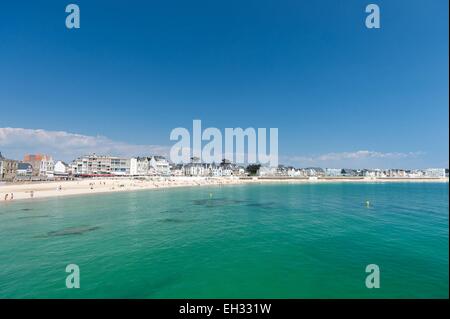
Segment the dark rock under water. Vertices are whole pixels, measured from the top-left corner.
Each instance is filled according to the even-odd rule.
[[[250,203],[246,204],[246,206],[251,207],[265,208],[269,209],[277,207],[275,202],[266,202],[268,203],[261,202],[263,203],[253,202],[255,203]]]
[[[19,219],[31,219],[46,218],[51,217],[51,215],[35,215],[31,216],[23,216],[17,218]]]
[[[239,200],[235,200],[223,198],[208,198],[210,199],[206,199],[194,200],[193,203],[195,205],[209,207],[216,207],[234,205],[243,203],[246,201]]]
[[[95,226],[79,226],[77,227],[71,227],[65,228],[61,230],[48,232],[45,237],[63,236],[72,235],[79,235],[99,229],[101,227]]]
[[[161,219],[158,221],[165,223],[186,223],[193,222],[196,220],[192,219],[188,219],[174,218],[163,218],[165,219]]]
[[[184,211],[180,209],[173,209],[171,210],[164,210],[159,213],[167,214],[166,213],[168,214],[175,213],[184,213]]]

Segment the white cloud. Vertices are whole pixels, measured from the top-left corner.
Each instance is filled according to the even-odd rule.
[[[371,158],[374,159],[378,158],[381,159],[399,159],[419,156],[423,153],[419,152],[410,152],[406,153],[394,152],[388,152],[386,153],[373,151],[363,150],[354,152],[350,152],[330,153],[318,156],[317,159],[320,161],[336,160],[340,160],[351,159],[349,160],[367,159]]]
[[[92,136],[70,133],[63,131],[51,131],[40,129],[10,128],[0,128],[0,151],[7,157],[12,158],[21,159],[25,153],[42,153],[51,155],[56,159],[71,160],[79,156],[92,153],[131,157],[140,155],[141,156],[154,154],[167,155],[170,147],[154,145],[130,144],[125,142],[115,141],[103,136]]]
[[[293,165],[308,166],[335,167],[353,167],[357,168],[368,167],[385,167],[393,164],[394,166],[403,164],[407,161],[421,157],[425,153],[421,152],[384,152],[364,150],[358,150],[360,151],[348,152],[335,152],[318,155],[308,156],[290,156],[282,157],[282,161],[288,162]]]
[[[51,131],[40,129],[10,128],[0,128],[0,151],[7,158],[22,159],[25,153],[42,153],[51,155],[56,159],[70,161],[79,156],[92,153],[127,157],[152,155],[157,154],[169,156],[170,146],[132,144],[113,140],[103,136],[91,136],[71,133],[63,131]],[[318,155],[304,156],[280,156],[279,163],[293,165],[299,167],[313,166],[328,167],[351,167],[355,168],[386,167],[398,167],[417,166],[411,161],[423,158],[424,152],[386,152],[362,150],[351,152],[335,152]]]

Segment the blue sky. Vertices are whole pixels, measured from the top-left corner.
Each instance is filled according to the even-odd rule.
[[[192,128],[192,119],[201,119],[204,127],[278,127],[280,161],[298,166],[359,167],[448,167],[449,122],[448,93],[448,0],[414,1],[371,1],[381,8],[381,30],[368,29],[364,26],[366,1],[127,1],[72,1],[81,7],[81,29],[68,31],[65,26],[65,6],[71,2],[42,0],[30,2],[9,1],[1,5],[0,15],[0,150],[5,156],[21,158],[27,152],[53,152],[55,156],[68,160],[74,154],[66,150],[69,146],[81,152],[110,145],[121,144],[112,151],[117,153],[155,151],[173,145],[168,136],[174,127]]]

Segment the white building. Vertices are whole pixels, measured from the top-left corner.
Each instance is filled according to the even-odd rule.
[[[184,175],[189,176],[211,176],[215,177],[230,176],[234,176],[245,175],[245,168],[237,166],[229,161],[224,159],[220,164],[212,163],[201,163],[197,158],[192,158],[190,163],[183,167]]]
[[[278,169],[275,167],[269,167],[261,166],[258,171],[257,175],[262,177],[269,176],[276,176],[277,174]]]
[[[54,166],[54,176],[57,177],[67,177],[69,174],[69,165],[62,161],[57,161]]]
[[[140,158],[131,158],[130,161],[130,175],[135,176],[139,175],[138,172],[138,159]]]
[[[424,177],[433,178],[445,178],[446,176],[446,174],[445,169],[441,168],[429,168],[424,170]]]
[[[42,160],[40,161],[39,174],[41,176],[45,176],[50,178],[54,177],[54,166],[55,164],[52,157],[50,156],[43,156]]]
[[[302,170],[293,168],[294,167],[289,167],[287,172],[287,176],[292,177],[301,177],[306,176],[304,175]]]
[[[311,176],[314,177],[325,176],[325,172],[322,168],[318,167],[307,167],[309,168],[304,168],[303,171],[306,176],[311,177]]]
[[[244,176],[246,175],[246,171],[244,167],[240,166],[239,166],[233,171],[233,175]]]
[[[130,175],[130,159],[124,158],[111,157],[111,174],[116,175]]]
[[[416,170],[412,170],[408,172],[408,177],[411,178],[423,178],[425,173],[421,170],[415,169]]]
[[[115,157],[107,156],[98,156],[94,154],[81,157],[73,161],[71,165],[72,173],[76,175],[96,176],[101,175],[111,176],[116,175],[130,175],[130,159],[124,158]]]
[[[169,163],[164,157],[160,156],[154,156],[150,157],[143,157],[131,158],[130,163],[130,175],[137,176],[151,176],[160,175],[167,176],[171,174],[171,168]]]
[[[386,175],[384,171],[380,169],[368,169],[363,171],[363,176],[365,177],[374,178],[381,177],[386,177]]]
[[[325,171],[325,175],[328,176],[333,177],[342,176],[342,169],[334,168],[326,168]]]
[[[220,170],[217,172],[221,174],[216,176],[234,176],[245,175],[245,168],[237,165],[226,159],[225,160],[224,158],[220,164]]]
[[[184,175],[187,176],[210,176],[210,169],[207,164],[199,163],[190,163],[184,166]]]
[[[170,174],[173,176],[183,176],[184,174],[184,169],[182,164],[170,164]]]
[[[152,156],[149,162],[149,168],[153,171],[155,175],[162,175],[166,176],[170,175],[170,166],[168,161],[162,156]]]
[[[402,169],[390,169],[386,171],[386,175],[389,177],[393,177],[402,178],[407,177],[407,175],[406,170]]]
[[[229,166],[223,166],[222,169],[222,175],[220,176],[232,176],[233,174],[233,167]]]
[[[209,168],[210,175],[215,177],[219,177],[224,176],[223,174],[223,170],[222,166],[214,164],[211,164]]]
[[[16,173],[17,177],[31,177],[33,172],[33,168],[31,164],[27,163],[18,163],[18,167]]]

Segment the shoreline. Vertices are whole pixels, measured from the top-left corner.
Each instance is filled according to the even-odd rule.
[[[184,187],[209,186],[239,185],[250,184],[273,184],[277,183],[296,184],[339,183],[403,183],[407,182],[416,183],[449,183],[449,178],[326,178],[310,179],[306,178],[266,177],[259,178],[217,177],[189,177],[161,177],[148,180],[142,180],[130,178],[108,178],[88,179],[68,181],[34,182],[20,183],[0,184],[0,204],[18,200],[35,199],[58,197],[63,197],[75,195],[100,194],[144,190],[177,188]],[[13,198],[11,201],[11,194],[13,194]],[[4,198],[8,194],[7,199]]]

